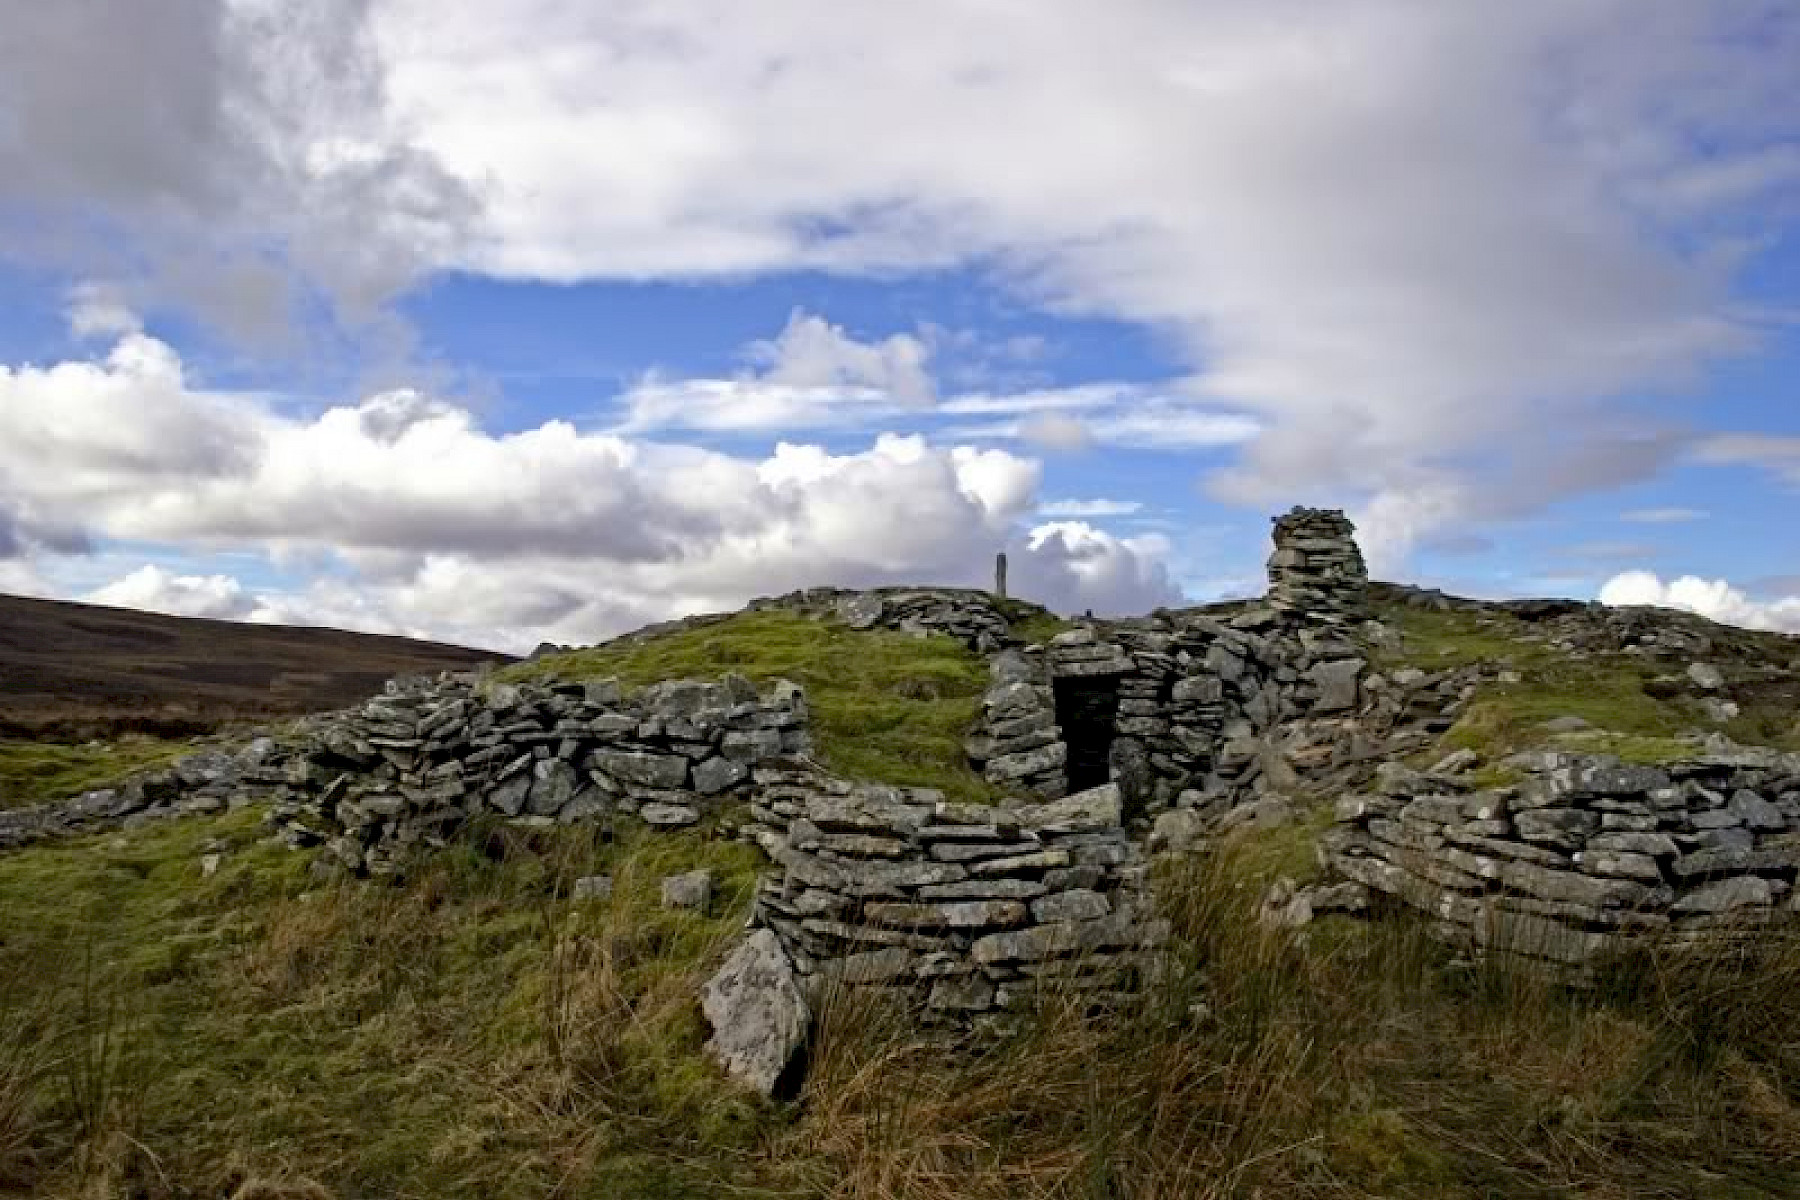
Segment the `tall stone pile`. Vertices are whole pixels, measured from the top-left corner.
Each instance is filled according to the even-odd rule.
[[[527,823],[603,822],[616,813],[634,814],[654,827],[693,825],[706,810],[747,792],[754,764],[808,753],[807,708],[799,687],[780,681],[762,695],[743,677],[667,681],[628,696],[616,681],[482,686],[474,676],[449,676],[427,686],[395,686],[362,706],[318,723],[290,779],[291,793],[272,813],[300,845],[323,841],[334,858],[349,870],[386,871],[408,847],[443,845],[468,818],[484,813]]]
[[[1141,854],[1122,826],[1119,791],[1110,785],[1042,804],[1002,807],[949,803],[934,791],[854,783],[778,768],[760,771],[755,813],[763,824],[760,840],[780,869],[759,887],[755,922],[773,931],[807,989],[814,994],[834,984],[880,987],[921,1000],[927,1013],[960,1021],[1024,1006],[1048,988],[1104,1000],[1133,989],[1167,927],[1150,915]]]
[[[1366,566],[1354,538],[1354,526],[1341,511],[1298,507],[1275,519],[1273,534],[1275,549],[1267,563],[1270,583],[1265,603],[1284,615],[1299,616],[1314,624],[1343,624],[1355,620],[1363,610],[1368,582]]]
[[[989,662],[991,685],[984,696],[980,724],[965,743],[972,766],[991,782],[1003,788],[1054,799],[1066,794],[1068,749],[1059,726],[1052,693],[1040,663],[1016,650],[999,653]]]
[[[1428,913],[1456,939],[1579,969],[1644,933],[1689,938],[1760,924],[1782,911],[1799,912],[1793,888],[1800,871],[1800,755],[1723,748],[1664,768],[1625,764],[1608,756],[1533,752],[1506,761],[1522,775],[1517,785],[1479,789],[1444,774],[1422,774],[1393,762],[1381,766],[1375,791],[1339,802],[1337,825],[1320,844],[1329,871]]]

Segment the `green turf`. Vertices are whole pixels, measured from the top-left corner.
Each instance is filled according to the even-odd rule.
[[[133,773],[163,767],[195,749],[191,743],[132,736],[109,742],[70,744],[0,739],[0,808],[12,808],[68,798],[90,790],[115,784]]]
[[[818,750],[825,765],[851,777],[941,789],[951,797],[968,800],[992,799],[991,788],[969,767],[963,742],[976,720],[989,677],[981,658],[954,639],[941,636],[917,637],[886,631],[856,632],[833,621],[782,611],[742,613],[721,622],[641,641],[551,656],[499,672],[497,680],[617,678],[634,686],[671,678],[739,673],[761,684],[777,678],[789,679],[805,688]]]

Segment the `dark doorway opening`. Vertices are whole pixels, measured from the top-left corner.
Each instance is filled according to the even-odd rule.
[[[1067,746],[1067,776],[1071,793],[1107,784],[1110,777],[1109,758],[1115,736],[1119,702],[1117,676],[1059,677],[1052,682],[1057,719]]]

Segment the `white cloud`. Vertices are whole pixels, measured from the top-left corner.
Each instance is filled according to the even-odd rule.
[[[908,333],[895,334],[878,341],[861,341],[820,317],[796,310],[775,339],[750,343],[743,355],[753,368],[728,379],[665,379],[652,373],[620,399],[626,415],[622,430],[629,432],[669,429],[716,431],[768,431],[866,425],[933,406],[936,386],[927,367],[932,352],[926,340]]]
[[[1093,499],[1065,499],[1048,501],[1039,505],[1038,512],[1045,517],[1073,518],[1108,517],[1132,515],[1140,512],[1144,507],[1142,502],[1097,498]]]
[[[71,331],[78,338],[115,337],[140,332],[142,327],[140,319],[116,288],[102,283],[87,282],[71,289],[65,314]]]
[[[980,428],[968,436],[1016,437],[1035,447],[1049,451],[1064,452],[1075,452],[1089,449],[1094,443],[1094,436],[1087,422],[1078,417],[1056,412],[1042,412],[1031,415],[1019,422]]]
[[[1708,514],[1703,510],[1684,507],[1657,507],[1632,510],[1622,513],[1620,519],[1626,522],[1642,524],[1673,524],[1686,523],[1705,519]]]
[[[560,420],[502,436],[483,431],[469,411],[417,392],[386,393],[309,416],[285,415],[263,397],[209,392],[195,386],[167,344],[133,333],[101,360],[0,372],[0,489],[10,500],[106,538],[168,546],[199,562],[213,549],[260,551],[313,579],[295,594],[249,593],[230,575],[149,565],[92,593],[106,602],[261,621],[328,623],[528,649],[540,640],[583,641],[677,613],[738,606],[752,596],[819,584],[976,583],[986,578],[995,551],[1017,546],[1022,595],[1123,607],[1162,601],[1171,594],[1154,539],[1021,539],[1037,500],[1041,465],[1002,449],[937,445],[920,436],[881,435],[862,451],[838,454],[811,444],[783,443],[760,459],[578,430]]]
[[[1097,615],[1129,615],[1143,613],[1152,607],[1177,604],[1183,599],[1164,566],[1172,545],[1158,533],[1121,539],[1078,520],[1040,524],[1031,530],[1016,563],[1009,561],[1009,579],[1018,581],[1018,594],[1043,599],[1060,612],[1092,611]]]
[[[1773,435],[1735,433],[1714,436],[1702,441],[1697,450],[1697,457],[1704,462],[1721,465],[1747,465],[1761,468],[1790,486],[1800,486],[1800,437]]]
[[[157,565],[148,564],[138,570],[82,597],[85,601],[102,605],[146,610],[182,616],[240,620],[248,619],[256,608],[256,601],[236,579],[223,575],[200,576],[176,575]]]
[[[795,310],[781,333],[774,340],[754,343],[747,351],[749,359],[763,367],[759,377],[763,382],[805,388],[867,388],[887,394],[902,404],[929,405],[935,398],[935,388],[926,366],[931,353],[924,340],[909,334],[894,334],[878,342],[862,342],[820,317]]]
[[[1800,113],[1788,101],[1800,22],[1776,0],[1721,7],[1674,0],[1526,0],[1499,8],[1354,0],[1326,6],[1227,0],[1100,7],[1074,0],[1016,9],[943,0],[896,9],[795,0],[728,8],[691,0],[597,11],[537,2],[502,18],[413,0],[382,10],[393,93],[432,154],[486,189],[480,237],[462,244],[459,264],[498,274],[556,279],[727,276],[808,268],[875,273],[989,265],[1028,297],[1069,312],[1117,317],[1156,328],[1199,372],[1200,398],[1251,415],[1262,429],[1220,491],[1238,502],[1299,489],[1381,511],[1405,505],[1423,473],[1438,499],[1412,509],[1416,533],[1454,526],[1477,511],[1446,502],[1541,504],[1529,470],[1547,430],[1579,443],[1606,426],[1605,396],[1692,379],[1701,363],[1751,343],[1729,291],[1745,228],[1788,188]],[[1161,413],[1114,427],[1110,444],[1220,445],[1244,440]],[[1074,444],[1072,412],[1051,441]],[[1029,433],[1023,418],[990,436]]]
[[[1369,0],[1098,3],[852,5],[820,0],[573,5],[556,0],[453,6],[422,0],[289,6],[262,0],[187,3],[169,14],[113,3],[9,5],[0,20],[0,222],[51,221],[62,237],[3,239],[12,252],[80,260],[116,242],[173,294],[217,318],[277,312],[320,290],[346,311],[368,310],[424,271],[451,268],[520,279],[740,279],[760,273],[818,270],[890,277],[967,266],[1060,313],[1120,319],[1148,329],[1197,376],[1171,409],[1013,411],[982,436],[1188,449],[1243,445],[1214,494],[1244,504],[1328,499],[1398,519],[1380,536],[1397,556],[1420,537],[1657,471],[1673,451],[1653,438],[1624,447],[1607,397],[1690,382],[1709,359],[1753,345],[1756,318],[1733,302],[1733,273],[1791,217],[1800,111],[1790,100],[1800,18],[1783,0],[1521,0],[1501,6]],[[702,420],[807,423],[845,411],[812,388],[889,404],[890,387],[846,377],[906,373],[910,346],[849,363],[826,327],[821,358],[794,346],[795,393],[689,397]],[[1587,448],[1547,490],[1538,464],[1557,443]],[[658,419],[678,422],[681,403],[663,396]],[[115,236],[76,239],[95,221]]]
[[[1800,633],[1800,596],[1790,595],[1764,601],[1754,600],[1725,580],[1709,580],[1689,575],[1665,581],[1650,571],[1636,570],[1615,575],[1600,588],[1599,602],[1612,606],[1655,605],[1693,612],[1719,622],[1755,629]]]

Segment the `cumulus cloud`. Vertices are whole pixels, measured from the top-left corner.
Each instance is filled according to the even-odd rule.
[[[545,637],[577,642],[678,613],[738,606],[752,596],[823,583],[980,582],[998,549],[1019,546],[1019,579],[1068,604],[1140,607],[1170,595],[1154,539],[1119,539],[1071,525],[1063,536],[1021,538],[1037,502],[1041,465],[1002,449],[939,445],[919,436],[880,435],[860,452],[783,442],[761,459],[580,430],[560,420],[505,435],[489,434],[465,408],[414,392],[385,393],[309,415],[287,414],[262,396],[212,392],[193,384],[171,347],[139,332],[126,336],[104,358],[0,372],[0,494],[75,528],[114,539],[193,549],[250,549],[277,557],[316,581],[293,594],[248,593],[230,577],[147,566],[93,594],[106,602],[249,620],[338,624],[527,649]]]
[[[1615,606],[1653,605],[1690,611],[1720,622],[1755,629],[1800,633],[1800,595],[1789,595],[1758,601],[1725,580],[1709,580],[1690,575],[1665,581],[1650,571],[1634,570],[1615,575],[1601,587],[1598,598],[1604,604]]]
[[[1244,503],[1273,492],[1356,499],[1371,514],[1407,507],[1415,535],[1479,516],[1479,508],[1541,504],[1528,470],[1547,436],[1580,443],[1607,424],[1606,396],[1690,379],[1708,358],[1745,349],[1757,332],[1730,300],[1743,223],[1795,188],[1791,159],[1800,116],[1788,100],[1800,18],[1776,0],[1717,7],[1674,0],[1532,0],[1504,6],[1236,2],[1105,6],[1074,0],[1016,10],[947,0],[889,10],[797,0],[726,9],[693,0],[596,10],[533,3],[504,19],[405,0],[377,20],[395,98],[432,154],[462,176],[494,181],[460,264],[485,272],[550,279],[704,277],[811,268],[879,274],[975,263],[1057,310],[1153,325],[1198,371],[1199,398],[1255,417],[1262,428],[1218,493]],[[1083,416],[1062,410],[1053,442],[1074,444],[1076,424]],[[1144,444],[1151,433],[1124,424],[1114,444]],[[1203,424],[1183,445],[1228,443]],[[1435,499],[1408,505],[1423,475]]]
[[[1163,565],[1171,546],[1160,534],[1120,539],[1078,520],[1040,524],[1029,532],[1017,567],[1009,561],[1009,577],[1016,579],[1021,594],[1041,599],[1055,610],[1066,612],[1091,611],[1100,616],[1144,613],[1151,607],[1180,604],[1183,596]]]
[[[181,616],[244,620],[256,610],[256,601],[235,578],[223,575],[200,576],[175,574],[157,565],[147,565],[84,596],[84,600],[96,604],[145,610]]]
[[[411,141],[386,104],[383,61],[369,35],[370,0],[330,0],[298,7],[273,0],[175,0],[151,6],[123,0],[83,0],[77,3],[6,5],[0,17],[0,229],[31,235],[0,238],[5,253],[29,262],[117,274],[116,290],[155,305],[180,304],[245,337],[280,337],[299,302],[318,297],[361,319],[449,252],[476,204],[470,186],[443,171]],[[91,332],[123,332],[118,306],[103,315],[90,303],[81,322]]]
[[[634,432],[664,429],[716,431],[756,431],[810,429],[848,425],[865,425],[930,407],[936,399],[935,383],[928,368],[932,350],[926,339],[902,332],[877,341],[861,341],[819,316],[796,310],[776,338],[751,343],[743,352],[750,368],[729,379],[665,379],[652,373],[620,399],[626,415],[623,430]]]

